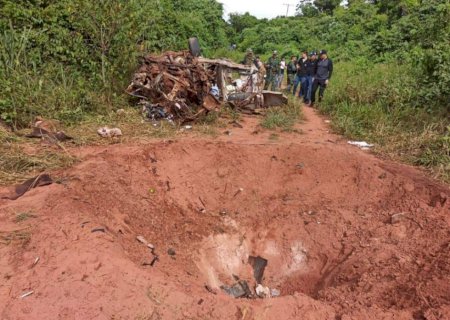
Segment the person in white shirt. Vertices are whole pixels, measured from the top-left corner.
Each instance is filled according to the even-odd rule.
[[[284,79],[284,75],[286,67],[286,63],[285,58],[282,58],[280,64],[280,72],[277,79],[277,88],[279,89],[281,86]]]

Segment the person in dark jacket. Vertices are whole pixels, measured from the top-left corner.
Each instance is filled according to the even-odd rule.
[[[297,61],[296,56],[292,56],[290,61],[287,66],[287,91],[290,92],[291,92],[291,87],[292,89],[294,83],[296,71],[297,71]]]
[[[307,68],[307,92],[304,100],[305,104],[309,105],[311,102],[312,89],[313,85],[314,77],[316,71],[317,65],[317,52],[314,51],[310,52],[309,57]]]
[[[319,103],[323,98],[325,89],[328,85],[333,72],[333,65],[332,60],[328,58],[327,50],[321,50],[320,55],[320,59],[318,60],[314,77],[312,92],[311,101],[311,106],[314,106],[316,95],[317,90],[319,87]]]
[[[297,89],[298,85],[300,84],[299,98],[300,97],[304,97],[306,93],[306,82],[307,70],[306,68],[308,59],[308,55],[306,50],[301,53],[303,54],[299,60],[298,59],[297,66],[297,71],[294,83],[293,95],[295,96]]]

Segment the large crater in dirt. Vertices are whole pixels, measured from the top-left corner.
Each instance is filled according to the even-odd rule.
[[[426,310],[450,303],[450,259],[448,201],[448,189],[419,176],[413,169],[383,162],[357,151],[349,152],[346,146],[284,144],[280,145],[259,145],[215,143],[200,141],[187,143],[170,141],[141,148],[109,148],[91,157],[76,168],[80,180],[74,183],[71,192],[73,198],[85,200],[76,202],[79,210],[91,213],[119,239],[126,253],[138,266],[152,259],[149,251],[134,238],[141,234],[156,247],[155,251],[160,258],[153,268],[163,269],[169,279],[204,290],[205,285],[218,292],[223,285],[232,285],[237,278],[247,280],[253,286],[252,268],[248,263],[249,256],[260,256],[268,260],[264,274],[263,285],[280,290],[282,296],[303,293],[334,306],[339,310],[376,306],[388,310],[414,309],[419,317]],[[170,256],[166,253],[170,249],[176,253]]]

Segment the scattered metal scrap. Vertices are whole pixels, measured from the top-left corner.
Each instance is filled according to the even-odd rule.
[[[221,105],[229,102],[230,106],[240,111],[244,109],[251,112],[257,108],[285,104],[288,100],[280,93],[263,91],[257,84],[262,82],[254,78],[259,76],[257,67],[239,64],[223,59],[209,59],[195,56],[188,51],[173,52],[169,51],[159,55],[151,54],[142,58],[140,66],[134,75],[131,83],[126,90],[128,94],[141,99],[143,117],[150,120],[158,120],[165,119],[171,122],[176,119],[185,122],[194,121],[200,116],[214,110],[218,110]],[[233,73],[241,75],[239,81],[232,79]],[[267,103],[263,103],[265,97]]]
[[[254,277],[257,283],[261,284],[263,279],[263,275],[266,267],[269,261],[259,256],[255,257],[253,256],[249,256],[248,262],[253,268],[254,273]]]
[[[4,195],[0,196],[1,199],[6,199],[15,200],[22,196],[27,192],[32,189],[37,187],[49,185],[53,183],[53,181],[51,177],[47,174],[39,174],[39,175],[33,178],[27,180],[21,184],[16,186],[11,194],[7,195]]]
[[[247,281],[241,280],[240,280],[232,286],[221,286],[221,289],[225,291],[227,294],[236,298],[251,297],[252,293],[248,285]]]
[[[280,296],[280,291],[276,289],[271,289],[262,285],[263,277],[265,269],[269,261],[259,256],[249,256],[248,262],[253,268],[253,274],[256,284],[251,288],[254,288],[254,291],[250,290],[249,281],[241,280],[237,275],[232,275],[236,282],[231,286],[222,285],[220,288],[226,293],[231,296],[237,298],[269,298],[276,297]]]
[[[57,142],[60,142],[73,139],[72,137],[68,136],[62,131],[60,129],[60,125],[59,121],[55,120],[51,120],[40,117],[36,117],[35,122],[32,127],[33,131],[29,134],[26,135],[26,137],[31,138],[39,138],[44,142],[48,144],[57,144]]]

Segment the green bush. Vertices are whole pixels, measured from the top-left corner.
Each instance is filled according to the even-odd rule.
[[[421,98],[420,82],[416,82],[416,71],[406,65],[399,65],[394,63],[382,64],[375,64],[369,67],[352,63],[341,63],[336,66],[335,74],[326,92],[324,101],[320,106],[321,111],[332,116],[334,129],[354,140],[366,140],[371,143],[375,143],[377,150],[385,152],[396,158],[401,158],[411,163],[428,167],[434,171],[438,176],[450,181],[450,119],[445,108],[435,106],[432,112],[417,103]]]

